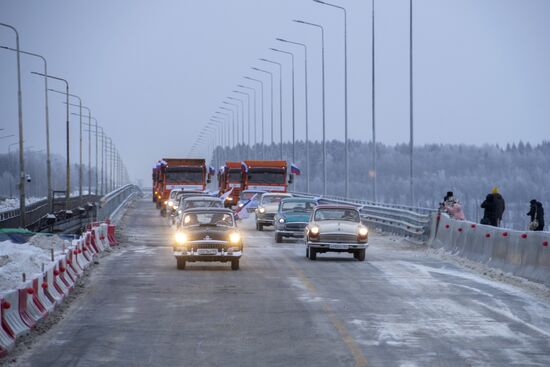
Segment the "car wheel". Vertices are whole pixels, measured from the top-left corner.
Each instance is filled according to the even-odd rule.
[[[306,244],[306,253],[305,257],[308,258],[309,258],[309,248]]]
[[[257,224],[257,228],[259,231],[263,231],[263,224],[259,223]]]
[[[237,259],[235,260],[231,260],[231,269],[234,270],[239,270],[239,260]]]
[[[282,243],[283,241],[283,236],[280,234],[276,233],[275,235],[275,239],[276,243]]]
[[[165,209],[161,209],[160,214],[162,217],[166,217],[166,211]]]
[[[177,269],[180,270],[184,270],[186,265],[186,261],[184,259],[178,258],[177,259]]]
[[[358,260],[359,261],[365,261],[366,253],[366,252],[365,248],[354,253],[354,258]]]
[[[316,254],[317,254],[315,249],[309,249],[309,259],[312,260],[316,260]]]

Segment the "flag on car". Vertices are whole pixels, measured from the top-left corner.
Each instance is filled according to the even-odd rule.
[[[216,172],[214,167],[213,166],[209,166],[209,175],[215,175]]]
[[[248,207],[249,208],[251,203],[254,201],[258,194],[256,194],[248,200],[243,206],[239,207],[235,210],[235,213],[239,219],[245,219],[249,217]]]
[[[233,190],[233,188],[231,188],[231,189],[223,194],[220,198],[222,201],[225,201],[231,194]]]
[[[294,174],[298,176],[301,175],[301,171],[298,166],[293,163],[292,163],[290,167],[291,169],[291,174]]]

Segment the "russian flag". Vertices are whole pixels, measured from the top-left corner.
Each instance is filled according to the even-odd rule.
[[[211,175],[215,175],[216,171],[214,167],[213,166],[209,166],[209,174]]]
[[[249,170],[247,165],[243,160],[241,163],[242,170],[243,168],[245,172],[248,173]]]
[[[298,176],[301,175],[301,171],[298,166],[293,163],[290,166],[291,175],[292,174],[294,174]]]

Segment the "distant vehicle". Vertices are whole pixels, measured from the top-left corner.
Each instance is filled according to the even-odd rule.
[[[152,201],[156,203],[159,199],[159,191],[158,187],[160,179],[160,162],[159,162],[153,167],[152,172],[152,192],[153,196]]]
[[[269,192],[287,192],[287,162],[282,160],[246,160],[241,163],[242,173],[242,190],[255,190]],[[292,183],[294,178],[293,173],[288,176],[288,184]]]
[[[183,198],[180,203],[178,210],[178,214],[176,220],[178,228],[181,227],[181,218],[185,215],[186,211],[197,208],[223,208],[224,204],[222,200],[216,197],[200,195],[201,196],[191,196]]]
[[[241,162],[226,162],[224,166],[220,168],[218,175],[218,179],[219,193],[223,194],[231,190],[231,194],[226,198],[225,203],[225,207],[229,208],[236,204],[239,199],[242,188],[242,173]]]
[[[186,211],[183,217],[181,228],[176,232],[173,247],[177,263],[177,269],[184,270],[187,262],[205,261],[210,262],[231,262],[231,266],[232,270],[239,270],[239,261],[243,252],[243,243],[241,235],[238,230],[231,210],[223,208],[218,209],[208,208],[197,208]]]
[[[241,192],[239,202],[238,200],[237,206],[240,208],[247,204],[248,204],[247,208],[249,212],[251,212],[257,209],[260,200],[262,195],[266,192],[265,191],[253,190],[245,190]],[[252,199],[253,200],[249,203],[250,202],[248,201]]]
[[[293,197],[291,198],[286,198],[281,201],[274,219],[275,227],[275,239],[277,243],[281,243],[285,237],[299,238],[303,238],[305,228],[309,222],[311,214],[318,203],[314,199]]]
[[[266,193],[261,196],[260,202],[256,211],[256,230],[263,231],[263,226],[272,226],[274,223],[274,218],[277,212],[280,203],[283,199],[292,197],[292,194],[282,193]]]
[[[359,211],[354,206],[336,205],[319,205],[314,210],[312,214],[311,219],[305,230],[306,256],[311,260],[315,260],[317,253],[336,252],[341,252],[352,253],[357,260],[364,261],[366,250],[368,246],[368,229],[361,222]]]
[[[160,195],[160,208],[162,216],[166,216],[167,212],[166,208],[169,198],[171,190],[198,191],[204,191],[206,188],[206,184],[210,182],[210,174],[207,170],[205,160],[201,159],[165,158],[161,162],[160,169],[159,186],[158,191]]]

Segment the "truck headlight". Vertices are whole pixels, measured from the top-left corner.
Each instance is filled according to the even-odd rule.
[[[172,207],[174,204],[172,200],[169,200],[167,204],[168,204],[168,206]]]
[[[181,232],[177,232],[175,235],[176,242],[181,245],[181,244],[185,244],[183,243],[187,242],[187,235],[185,233]]]
[[[167,205],[168,201],[165,200],[164,203],[164,205]]]
[[[285,219],[283,218],[281,218],[277,221],[282,224],[285,223]]]
[[[265,208],[261,207],[258,209],[259,213],[263,214],[264,212],[265,214]]]
[[[233,198],[229,196],[229,197],[226,198],[227,201],[233,201]]]
[[[240,234],[236,232],[232,232],[229,237],[232,244],[238,244],[240,242],[241,238]]]

